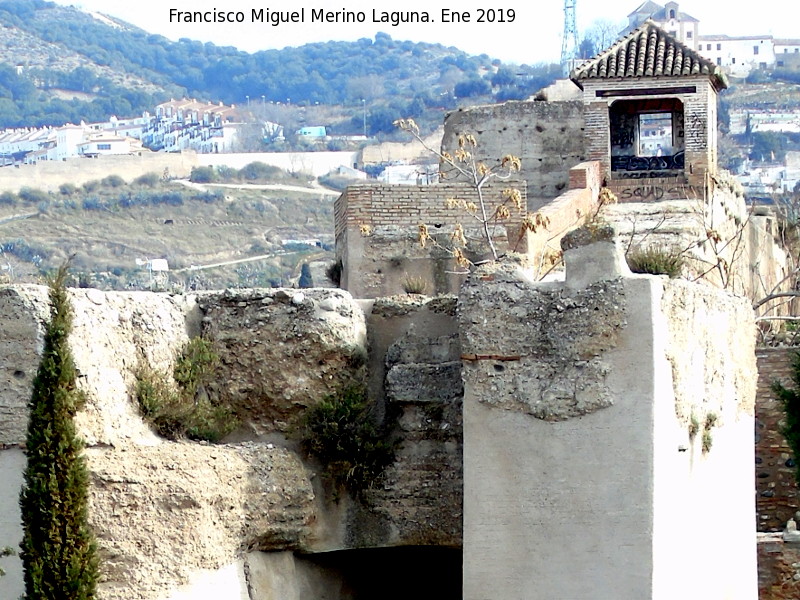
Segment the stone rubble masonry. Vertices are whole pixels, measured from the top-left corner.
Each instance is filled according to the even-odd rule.
[[[759,586],[758,595],[758,600],[795,600],[800,597],[800,544],[783,541],[781,533],[758,533],[758,582]]]
[[[246,416],[251,435],[285,434],[291,430],[299,408],[315,405],[324,398],[363,379],[366,353],[366,327],[362,311],[347,293],[334,289],[314,289],[310,291],[257,289],[205,293],[197,296],[202,335],[211,341],[220,358],[219,378],[207,386],[208,395],[234,407]]]
[[[795,478],[795,460],[781,432],[781,424],[784,418],[783,409],[771,389],[771,383],[777,381],[792,387],[792,358],[799,349],[788,347],[774,348],[759,348],[756,353],[758,365],[758,378],[756,412],[756,450],[755,465],[756,487],[756,523],[759,532],[778,532],[784,529],[788,520],[792,518],[800,507],[800,499]]]
[[[482,269],[466,282],[459,299],[459,327],[464,364],[464,600],[508,600],[624,598],[648,599],[715,598],[750,600],[756,596],[756,556],[752,525],[753,398],[755,393],[754,324],[748,301],[705,286],[653,276],[629,275],[618,247],[603,241],[566,250],[567,283],[529,283],[514,268]],[[690,414],[703,421],[712,411],[717,417],[707,437],[712,449],[703,453],[700,436],[689,436]],[[724,523],[714,531],[723,553],[709,553],[704,545],[686,544],[711,523]],[[594,256],[591,266],[581,265]]]
[[[763,297],[773,289],[787,289],[790,283],[787,255],[781,244],[776,243],[777,229],[774,216],[750,214],[742,195],[728,185],[717,183],[712,186],[713,194],[707,198],[688,198],[656,202],[626,202],[605,206],[602,210],[602,218],[612,225],[620,238],[622,246],[627,248],[652,247],[678,250],[687,258],[683,273],[687,276],[749,298],[754,301]],[[728,267],[724,283],[719,276],[719,269],[712,268],[721,258]],[[707,239],[711,229],[722,239],[716,245]],[[787,306],[781,309],[787,313],[791,307]],[[725,173],[720,179],[726,178],[730,175]],[[698,246],[697,240],[706,240]]]
[[[368,317],[371,351],[380,365],[370,365],[370,374],[379,381],[388,415],[396,419],[397,434],[404,442],[397,450],[395,463],[388,469],[382,486],[369,494],[369,501],[377,514],[384,515],[391,526],[387,531],[400,533],[385,538],[385,545],[405,544],[456,547],[461,545],[462,529],[463,464],[462,459],[462,407],[461,354],[457,328],[455,296],[424,298],[417,295],[375,299]],[[359,532],[363,528],[354,523],[351,529]]]
[[[84,440],[91,478],[89,519],[97,536],[103,568],[98,600],[186,600],[203,591],[235,584],[246,600],[254,552],[317,552],[358,547],[434,544],[458,547],[461,537],[461,435],[459,354],[454,318],[455,298],[420,301],[410,297],[381,302],[371,316],[373,330],[368,353],[366,318],[361,306],[342,290],[247,290],[181,295],[70,289],[74,326],[70,341],[87,403],[75,421]],[[340,387],[365,378],[366,364],[374,362],[396,368],[395,390],[380,399],[383,407],[399,414],[395,433],[401,445],[382,485],[368,493],[368,509],[345,494],[324,488],[317,464],[302,457],[290,430],[306,409]],[[177,353],[187,340],[201,332],[214,344],[224,366],[205,393],[222,395],[237,407],[241,425],[224,445],[169,441],[158,437],[141,418],[133,393],[136,371],[143,366],[166,375],[172,371]],[[19,481],[24,462],[19,446],[24,439],[31,382],[38,366],[44,325],[49,315],[47,289],[41,286],[7,286],[0,288],[0,374],[6,383],[0,391],[0,469],[6,482]],[[0,546],[15,546],[19,541],[18,484],[0,488]],[[0,579],[0,598],[14,598],[22,593],[20,560],[11,556],[2,562],[9,575]],[[415,386],[414,371],[434,374],[438,386],[425,403],[410,397],[406,384]],[[299,571],[295,586],[303,587],[318,576]],[[272,573],[274,577],[296,577],[292,573]],[[378,384],[383,390],[384,366]]]

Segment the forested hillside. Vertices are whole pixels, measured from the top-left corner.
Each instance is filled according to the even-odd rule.
[[[553,67],[504,66],[485,55],[471,56],[459,50],[434,44],[397,41],[385,34],[352,42],[327,42],[249,54],[236,49],[184,39],[174,42],[125,23],[40,0],[0,0],[0,64],[0,127],[54,124],[81,120],[100,120],[112,114],[128,115],[151,109],[155,102],[182,95],[229,103],[243,103],[248,96],[254,102],[282,102],[360,106],[363,99],[375,113],[412,116],[430,107],[448,107],[459,97],[492,96],[500,100],[525,97],[558,75]]]

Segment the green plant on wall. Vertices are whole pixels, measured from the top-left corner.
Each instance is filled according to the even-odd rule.
[[[195,440],[217,442],[231,432],[237,425],[232,408],[222,403],[212,400],[207,392],[206,387],[213,379],[219,359],[210,341],[200,337],[194,337],[186,344],[177,357],[173,371],[174,386],[165,374],[158,373],[148,368],[140,368],[136,374],[136,384],[135,393],[143,415],[161,435],[170,439],[178,439],[184,437]]]
[[[682,250],[664,246],[632,247],[626,254],[626,259],[629,267],[632,272],[658,275],[662,274],[667,275],[671,278],[675,278],[681,275],[686,261]]]
[[[781,432],[784,436],[798,464],[795,473],[796,482],[800,483],[800,462],[798,458],[800,454],[800,353],[795,353],[792,360],[792,374],[791,379],[794,387],[787,387],[778,381],[774,381],[771,386],[773,392],[781,404],[784,412],[784,422],[781,428]]]
[[[355,386],[346,388],[337,394],[329,396],[306,412],[300,426],[300,435],[303,448],[322,462],[327,476],[355,493],[368,489],[377,481],[394,457],[394,442],[388,438],[387,428],[377,426],[372,422],[365,390],[360,387]]]
[[[4,558],[6,557],[15,555],[14,550],[10,547],[5,547],[0,550],[0,558]],[[4,569],[0,568],[0,577],[5,575]]]
[[[42,358],[33,384],[26,441],[27,461],[20,501],[23,530],[20,554],[24,568],[25,600],[90,600],[95,597],[98,574],[98,562],[94,539],[88,525],[88,472],[82,452],[83,446],[72,419],[83,403],[84,397],[76,387],[76,371],[68,342],[71,325],[71,315],[65,285],[68,270],[65,264],[50,281],[50,320],[46,326]]]

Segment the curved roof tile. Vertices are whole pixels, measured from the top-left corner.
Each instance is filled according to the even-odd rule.
[[[584,80],[662,76],[678,77],[704,74],[709,76],[717,89],[727,88],[727,80],[720,67],[674,38],[654,23],[648,20],[595,57],[585,62],[570,74],[571,79],[581,88]]]

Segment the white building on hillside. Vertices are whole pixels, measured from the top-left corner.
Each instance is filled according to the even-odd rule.
[[[648,19],[652,21],[662,29],[692,49],[697,50],[697,41],[699,34],[699,20],[680,10],[677,2],[668,2],[662,6],[651,0],[646,0],[628,15],[628,27],[621,34],[626,34],[632,31]]]
[[[725,69],[727,73],[735,77],[747,77],[753,69],[789,68],[800,69],[800,39],[775,39],[770,35],[731,36],[727,35],[701,35],[699,20],[680,10],[678,2],[668,2],[663,6],[651,0],[646,0],[628,15],[628,27],[620,33],[625,34],[633,30],[646,20],[650,20],[688,47],[695,50]]]
[[[156,108],[156,114],[150,125],[142,132],[142,140],[145,145],[154,150],[161,150],[169,152],[176,152],[189,149],[202,153],[221,153],[230,152],[235,149],[238,130],[241,125],[241,117],[236,106],[227,106],[221,103],[215,104],[186,99],[180,99],[160,104]]]
[[[775,65],[775,51],[773,38],[769,35],[761,36],[744,36],[734,37],[725,35],[700,36],[698,51],[706,57],[723,67],[734,77],[745,77],[754,69],[766,69]]]
[[[143,150],[141,141],[131,137],[119,136],[109,133],[103,133],[92,135],[77,145],[78,155],[84,157],[90,157],[114,155],[127,155],[140,153]]]

